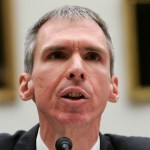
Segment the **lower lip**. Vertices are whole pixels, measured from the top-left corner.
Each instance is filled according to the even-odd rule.
[[[73,100],[65,98],[61,98],[62,101],[67,104],[70,105],[76,106],[77,105],[82,105],[88,102],[88,99],[85,99]]]

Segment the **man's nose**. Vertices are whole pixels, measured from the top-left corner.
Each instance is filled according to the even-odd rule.
[[[66,75],[68,80],[72,80],[80,82],[78,81],[84,81],[86,79],[86,75],[84,66],[82,61],[81,58],[76,58],[78,57],[75,58],[70,62],[68,70]]]

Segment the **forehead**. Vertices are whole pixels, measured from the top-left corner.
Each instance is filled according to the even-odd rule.
[[[100,27],[94,20],[90,19],[77,19],[73,20],[65,19],[57,19],[53,20],[50,20],[43,24],[39,30],[37,35],[36,42],[36,47],[39,49],[44,49],[44,47],[48,47],[53,44],[65,44],[65,43],[69,46],[70,43],[71,45],[76,43],[80,45],[81,46],[86,44],[90,44],[100,46],[104,49],[108,49],[107,41],[105,36],[101,28]]]
[[[101,28],[100,27],[94,20],[90,19],[86,18],[88,19],[77,19],[71,20],[63,18],[64,19],[56,19],[50,20],[43,24],[39,30],[38,33],[38,37],[42,35],[47,35],[51,36],[50,35],[55,33],[55,34],[59,33],[68,32],[69,35],[69,32],[76,32],[78,30],[82,31],[82,33],[84,33],[88,31],[88,32],[93,33],[93,36],[97,36],[105,38],[105,36]],[[76,34],[80,34],[79,32]]]
[[[58,19],[55,19],[49,20],[43,24],[39,30],[39,32],[45,30],[43,29],[50,28],[48,29],[52,28],[54,29],[55,28],[64,29],[64,27],[68,26],[73,29],[79,27],[84,29],[85,28],[89,28],[90,30],[90,27],[93,31],[99,29],[97,30],[101,30],[100,26],[93,20],[89,18],[83,18],[73,19],[62,18]]]

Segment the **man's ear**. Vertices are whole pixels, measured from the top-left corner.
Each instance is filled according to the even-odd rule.
[[[110,88],[110,92],[109,99],[110,102],[114,102],[114,103],[118,101],[119,96],[118,83],[118,77],[114,76],[111,78]]]
[[[22,73],[19,79],[20,86],[19,89],[19,93],[22,100],[28,100],[33,99],[34,101],[34,92],[33,83],[31,78],[31,74],[27,73],[23,73],[23,75]]]

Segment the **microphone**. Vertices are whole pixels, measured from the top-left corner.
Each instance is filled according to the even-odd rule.
[[[68,138],[66,137],[62,137],[60,138],[56,141],[55,146],[56,150],[71,150],[72,148],[72,141]]]

